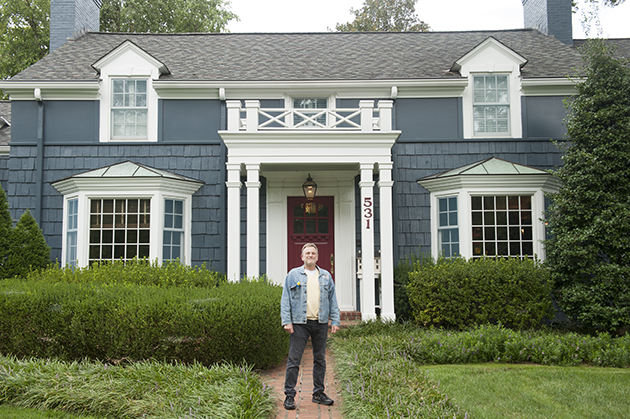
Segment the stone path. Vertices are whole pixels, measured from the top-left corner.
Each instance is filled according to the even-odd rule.
[[[286,359],[274,368],[260,372],[263,382],[274,388],[276,403],[276,419],[341,419],[340,407],[341,399],[341,392],[334,375],[334,360],[329,349],[327,349],[326,358],[327,366],[325,380],[326,394],[336,402],[331,406],[323,406],[312,402],[313,381],[312,379],[313,363],[312,346],[309,340],[302,358],[296,389],[297,393],[295,400],[297,409],[292,411],[285,410],[283,406],[284,398],[284,382],[286,366]]]

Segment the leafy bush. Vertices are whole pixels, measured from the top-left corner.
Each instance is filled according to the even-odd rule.
[[[0,353],[11,354],[21,357],[56,357],[63,360],[95,359],[115,363],[148,359],[167,361],[198,362],[207,365],[222,361],[239,363],[243,361],[262,368],[279,363],[288,351],[288,336],[277,321],[280,311],[281,288],[259,281],[232,283],[210,289],[197,287],[162,287],[120,283],[81,282],[77,283],[8,279],[0,282]]]
[[[210,270],[203,264],[199,266],[190,266],[176,262],[160,265],[156,261],[150,262],[145,259],[134,259],[129,261],[95,262],[91,267],[63,268],[51,265],[47,270],[33,272],[27,276],[28,280],[55,282],[78,283],[99,283],[111,285],[120,284],[154,285],[162,287],[179,286],[211,288],[227,283],[226,275]]]
[[[6,265],[7,277],[25,277],[30,272],[36,270],[45,268],[51,264],[50,255],[50,248],[46,243],[44,236],[35,219],[28,209],[20,218],[16,226],[11,233],[11,243],[8,261]]]
[[[463,329],[476,325],[501,323],[509,327],[520,329],[526,329],[538,326],[542,320],[552,315],[551,288],[548,271],[536,260],[512,258],[451,259],[441,258],[434,264],[425,264],[409,274],[410,281],[407,290],[415,319],[419,324]]]
[[[401,325],[392,323],[368,322],[355,327],[340,330],[333,339],[358,341],[361,346],[382,351],[385,346],[392,353],[402,354],[420,364],[469,364],[490,362],[513,363],[527,362],[545,365],[566,366],[589,365],[593,366],[626,368],[630,366],[630,336],[612,338],[607,332],[596,336],[548,330],[524,331],[515,331],[500,325],[484,325],[458,332],[432,328],[428,329],[407,324]]]
[[[585,65],[581,70],[580,81],[575,85],[578,93],[565,101],[569,112],[566,122],[568,141],[558,144],[564,149],[563,166],[553,172],[561,181],[559,192],[550,195],[552,203],[546,216],[553,236],[545,241],[547,261],[556,289],[554,295],[566,316],[592,330],[624,333],[630,326],[630,234],[630,208],[628,199],[630,193],[630,61],[626,58],[616,58],[613,49],[602,39],[591,39],[582,48]]]
[[[372,327],[369,337],[356,337],[351,330],[363,330],[364,324],[355,328],[340,330],[331,340],[331,345],[335,358],[335,371],[343,396],[342,410],[345,418],[353,419],[374,418],[453,418],[457,419],[469,417],[439,389],[439,384],[431,381],[423,367],[397,347],[386,331],[394,328],[379,322],[369,322],[367,328]]]
[[[269,418],[275,407],[271,388],[262,383],[259,375],[253,372],[251,367],[228,364],[218,365],[206,368],[196,362],[187,366],[180,364],[166,364],[150,361],[121,366],[84,361],[69,363],[52,360],[18,360],[13,357],[0,357],[0,405],[4,404],[41,409],[44,413],[52,409],[79,414],[89,414],[105,418],[190,418],[194,417],[221,418]]]
[[[9,210],[6,194],[0,185],[0,279],[8,277],[6,263],[9,255],[10,245],[10,236],[12,229],[12,219]]]
[[[396,316],[396,320],[401,323],[413,320],[412,308],[409,301],[409,297],[407,291],[407,286],[409,282],[409,273],[426,265],[432,265],[434,262],[431,256],[424,253],[419,257],[414,254],[406,256],[404,260],[400,260],[394,269],[394,304]]]

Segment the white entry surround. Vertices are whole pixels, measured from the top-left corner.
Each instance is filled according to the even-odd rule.
[[[391,129],[391,101],[380,101],[378,109],[382,121],[377,124],[363,124],[360,130],[317,129],[301,130],[292,129],[257,130],[251,120],[243,124],[238,113],[228,114],[228,130],[219,132],[228,150],[227,160],[228,242],[227,256],[228,276],[229,280],[237,280],[243,276],[252,277],[259,276],[260,235],[259,208],[260,176],[266,179],[267,240],[266,245],[267,276],[274,282],[281,285],[287,272],[288,243],[287,234],[287,197],[303,195],[302,185],[309,173],[318,185],[317,196],[334,196],[335,222],[335,272],[338,300],[341,311],[356,311],[356,254],[356,216],[362,217],[360,235],[363,260],[374,259],[376,245],[381,244],[381,318],[395,320],[393,297],[393,271],[392,168],[391,149],[401,132]],[[246,272],[241,272],[240,190],[243,186],[247,187]],[[375,319],[375,286],[364,286],[361,280],[361,313],[364,320]],[[378,205],[380,209],[380,231],[381,243],[374,243],[374,208]],[[375,278],[374,264],[362,263],[362,278]],[[371,123],[373,101],[361,101],[361,108]],[[362,214],[355,214],[357,206],[355,192],[357,175],[359,180]],[[228,111],[241,108],[241,102],[228,100]],[[375,187],[379,188],[380,201],[376,204],[373,199]],[[373,181],[375,173],[380,176],[378,184]],[[244,186],[241,182],[242,176],[247,179]]]

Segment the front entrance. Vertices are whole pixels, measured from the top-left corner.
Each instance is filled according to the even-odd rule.
[[[334,266],[334,196],[318,197],[308,201],[305,197],[287,197],[288,243],[288,270],[302,265],[301,254],[302,246],[306,243],[315,243],[319,251],[318,266],[329,271],[335,279]]]

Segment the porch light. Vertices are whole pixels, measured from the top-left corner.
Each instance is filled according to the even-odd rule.
[[[314,198],[316,193],[317,188],[317,184],[314,182],[309,173],[309,174],[306,181],[304,182],[302,186],[305,197],[309,200],[315,199]]]

